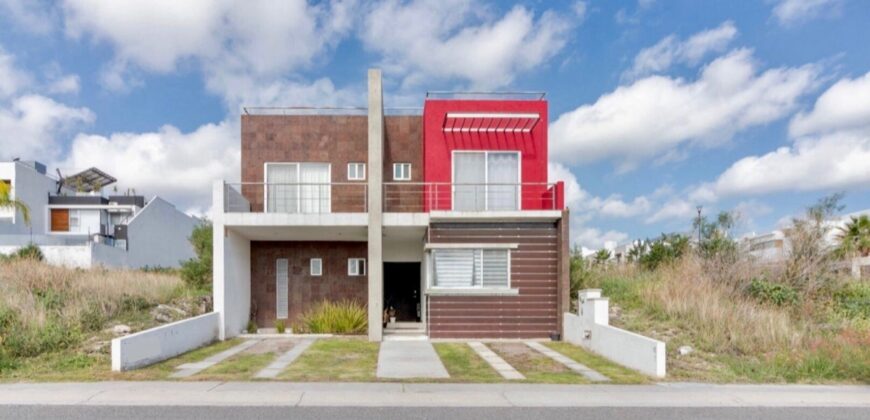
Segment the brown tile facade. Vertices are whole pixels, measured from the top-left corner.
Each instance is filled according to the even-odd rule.
[[[288,285],[289,293],[288,299],[289,317],[288,325],[292,326],[301,314],[318,302],[325,300],[335,301],[349,299],[365,304],[367,300],[367,276],[347,276],[347,258],[367,258],[367,244],[363,242],[315,242],[251,241],[251,287],[252,311],[258,327],[270,327],[274,325],[276,314],[276,259],[287,258],[289,265]],[[312,277],[309,273],[309,258],[323,258],[323,276]]]
[[[241,181],[248,183],[264,183],[264,163],[269,162],[322,162],[331,164],[331,183],[349,183],[347,176],[347,164],[353,162],[367,163],[367,146],[368,124],[366,115],[242,115]],[[384,181],[392,181],[392,163],[397,162],[412,162],[412,176],[414,181],[422,181],[422,116],[386,116],[385,125]],[[359,185],[336,185],[332,187],[332,212],[359,212],[365,209],[365,181],[359,181]],[[253,211],[262,211],[264,191],[262,185],[247,185],[242,187],[242,192],[251,203]]]
[[[490,224],[442,225],[433,224],[430,230],[429,241],[435,243],[518,243],[520,248],[511,251],[511,287],[519,289],[518,296],[430,296],[428,319],[429,337],[434,338],[545,338],[558,331],[561,314],[560,270],[559,241],[560,233],[555,223],[494,223]]]

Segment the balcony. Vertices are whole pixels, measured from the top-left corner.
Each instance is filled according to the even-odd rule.
[[[427,213],[433,211],[449,211],[469,213],[513,212],[539,210],[562,210],[564,206],[562,183],[469,184],[410,182],[389,182],[383,184],[383,211],[389,213]],[[231,213],[324,214],[335,213],[364,213],[368,211],[368,197],[367,184],[363,182],[340,182],[334,183],[246,183],[224,184],[224,212]]]

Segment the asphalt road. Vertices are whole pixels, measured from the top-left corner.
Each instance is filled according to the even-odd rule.
[[[416,420],[423,419],[477,420],[548,419],[656,420],[733,419],[748,420],[761,419],[768,420],[835,419],[864,420],[870,418],[870,408],[748,408],[744,407],[718,408],[539,408],[408,408],[302,407],[216,407],[88,406],[25,406],[0,406],[0,419],[122,419],[127,420],[150,419],[197,419],[212,420],[235,419],[291,419],[295,420],[324,419]]]

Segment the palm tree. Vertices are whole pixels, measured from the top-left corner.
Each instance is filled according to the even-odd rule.
[[[844,258],[861,256],[862,257],[870,255],[870,218],[866,215],[862,215],[858,217],[851,217],[851,220],[845,226],[840,227],[837,235],[839,244],[835,251],[838,257]]]
[[[17,199],[11,198],[11,184],[0,180],[0,209],[9,208],[21,213],[24,221],[26,225],[30,226],[30,215],[28,206],[23,202]]]
[[[594,255],[594,260],[597,264],[601,264],[605,263],[610,260],[611,256],[612,255],[610,251],[606,249],[599,249]]]

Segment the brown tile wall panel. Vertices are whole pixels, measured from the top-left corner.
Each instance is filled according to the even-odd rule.
[[[347,182],[347,162],[367,162],[367,117],[363,115],[242,115],[241,181],[245,182],[264,183],[264,162],[322,162],[331,164],[331,182]],[[358,212],[364,209],[365,183],[360,181],[360,186],[333,187],[332,212]],[[251,203],[253,211],[262,211],[264,192],[261,185],[243,187],[243,193]]]
[[[331,164],[331,181],[337,183],[353,182],[347,180],[347,164],[353,162],[367,163],[368,154],[367,149],[368,123],[366,115],[243,115],[241,121],[241,182],[264,183],[264,162],[323,162]],[[392,181],[392,162],[412,162],[412,181],[423,181],[422,157],[422,116],[386,116],[385,120],[384,181]],[[364,209],[365,182],[359,182],[361,186],[332,186],[332,212],[358,212]],[[262,185],[250,185],[242,187],[242,193],[252,204],[252,211],[262,211],[264,191]],[[415,198],[403,197],[409,206],[421,200],[418,194]]]
[[[560,232],[556,223],[479,223],[475,224],[432,224],[428,234],[429,241],[435,243],[518,243],[519,247],[511,251],[511,287],[519,289],[518,296],[431,296],[429,302],[428,322],[429,334],[431,338],[546,338],[553,332],[559,331],[561,312],[561,297],[559,276],[561,260]]]
[[[320,301],[327,300],[336,301],[346,299],[355,300],[363,304],[367,302],[367,276],[347,276],[347,258],[367,258],[367,244],[363,242],[325,242],[307,241],[303,242],[263,241],[251,241],[251,292],[252,306],[257,324],[261,327],[270,327],[274,325],[276,313],[276,259],[287,258],[289,265],[288,288],[289,325],[293,325],[302,313]],[[315,277],[309,274],[309,258],[323,258],[323,275]]]
[[[423,186],[413,183],[420,183],[424,181],[423,161],[422,116],[386,116],[385,121],[385,134],[383,178],[385,183],[401,182],[403,181],[393,181],[393,163],[411,163],[411,180],[406,184],[395,184],[386,186],[384,191],[385,197],[385,211],[392,212],[423,212]]]

